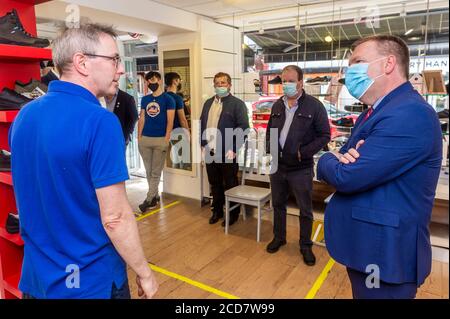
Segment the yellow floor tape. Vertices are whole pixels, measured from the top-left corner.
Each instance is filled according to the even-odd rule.
[[[157,213],[163,209],[166,209],[181,203],[180,201],[175,201],[165,206],[155,210],[149,212],[141,215],[138,215],[140,216],[136,218],[136,221],[140,221],[141,220]]]
[[[323,270],[306,296],[305,299],[314,299],[314,298],[324,282],[328,275],[335,262],[331,257],[330,259]]]
[[[149,264],[150,268],[155,271],[170,277],[181,281],[203,290],[214,294],[227,299],[239,299],[239,297],[230,294],[196,281],[175,273],[169,271],[153,264]],[[336,262],[330,258],[330,259],[325,267],[304,299],[313,299],[317,293],[327,277],[331,269]],[[136,218],[137,222],[141,220],[157,213],[163,209],[167,209],[181,203],[179,201],[175,201],[161,208],[151,211]]]
[[[240,298],[209,286],[175,273],[169,271],[155,265],[149,263],[149,267],[153,270],[160,273],[170,277],[181,281],[196,287],[224,298],[231,299],[238,299]]]

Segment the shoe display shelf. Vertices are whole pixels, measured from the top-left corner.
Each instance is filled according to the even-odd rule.
[[[6,230],[6,221],[9,212],[17,212],[11,172],[0,172],[0,299],[13,299],[22,298],[22,294],[18,288],[18,284],[20,279],[22,266],[24,242],[19,234],[9,234]],[[47,49],[14,45],[0,44],[0,92],[5,86],[13,90],[16,79],[23,82],[28,82],[31,78],[40,80],[40,60],[51,60],[51,50]],[[50,0],[0,0],[0,17],[15,8],[20,15],[24,28],[31,34],[36,36],[36,28],[35,5],[49,1]],[[8,135],[11,124],[19,111],[13,110],[0,111],[0,149],[9,150],[8,139]]]

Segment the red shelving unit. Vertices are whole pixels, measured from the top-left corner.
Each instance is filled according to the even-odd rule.
[[[12,176],[10,172],[0,172],[0,299],[11,299],[22,298],[22,294],[18,288],[21,274],[23,255],[24,242],[19,234],[9,234],[6,230],[6,220],[9,212],[17,212],[13,187]],[[38,48],[23,46],[0,44],[0,91],[5,87],[13,89],[16,80],[27,82],[31,79],[40,79],[40,70],[39,61],[51,59],[51,49]],[[35,5],[49,1],[50,0],[0,0],[0,17],[13,9],[17,10],[21,21],[27,31],[36,36],[36,30]],[[9,150],[8,139],[8,135],[11,124],[19,112],[12,109],[12,111],[0,111],[0,149]]]

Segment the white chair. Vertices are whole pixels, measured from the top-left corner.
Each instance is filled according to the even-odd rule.
[[[239,205],[244,221],[245,219],[245,205],[249,205],[257,207],[258,212],[257,219],[257,241],[260,242],[260,235],[262,211],[271,211],[271,204],[267,210],[263,207],[269,202],[271,202],[271,189],[269,188],[258,187],[245,185],[245,180],[251,180],[270,183],[268,167],[264,165],[263,157],[264,151],[264,143],[258,143],[258,140],[247,140],[244,149],[244,166],[242,172],[242,181],[240,185],[230,189],[225,192],[225,234],[228,234],[230,214],[230,210],[237,208]],[[230,202],[238,203],[230,208]],[[256,144],[258,144],[258,154],[256,151]],[[248,156],[250,160],[247,166],[247,160]]]

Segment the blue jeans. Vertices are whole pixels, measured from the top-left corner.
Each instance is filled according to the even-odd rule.
[[[131,299],[130,291],[128,281],[127,279],[122,286],[121,288],[117,288],[114,282],[112,288],[111,292],[111,296],[110,299]],[[23,293],[22,299],[38,299],[29,294],[25,293]]]

